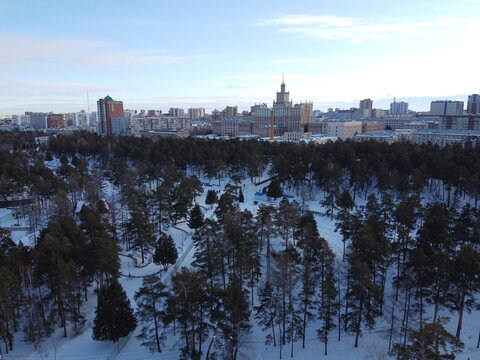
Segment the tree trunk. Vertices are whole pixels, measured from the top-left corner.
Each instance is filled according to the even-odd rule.
[[[159,353],[161,352],[159,336],[158,327],[158,322],[157,317],[158,316],[154,315],[154,322],[155,336],[156,340],[157,350]],[[153,306],[155,310],[155,303]]]
[[[459,317],[457,325],[456,334],[456,336],[459,340],[462,327],[463,319],[464,308],[465,300],[465,293],[463,290],[462,295],[462,297],[460,302],[459,313]]]
[[[345,309],[344,329],[344,331],[347,331],[348,324],[347,317],[349,306],[349,301],[348,294],[349,290],[350,282],[349,276],[347,276],[347,287],[345,295],[346,300]]]
[[[361,324],[363,309],[363,302],[364,304],[363,293],[360,298],[359,311],[358,321],[357,324],[356,329],[355,342],[354,347],[357,348],[358,346],[359,339],[361,328]]]
[[[389,346],[388,348],[390,351],[392,343],[394,326],[395,312],[395,308],[396,300],[394,299],[392,306],[391,324],[389,338]]]

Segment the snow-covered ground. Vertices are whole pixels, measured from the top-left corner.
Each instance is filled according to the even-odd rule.
[[[90,299],[82,308],[87,320],[83,333],[75,337],[64,339],[60,330],[46,341],[36,350],[30,345],[21,341],[22,333],[16,334],[14,351],[8,355],[4,355],[4,359],[110,359],[138,360],[143,359],[178,359],[180,352],[175,344],[177,340],[172,334],[167,334],[167,345],[161,354],[149,352],[146,348],[142,347],[134,335],[122,341],[119,345],[108,342],[97,342],[92,339],[92,327],[96,302],[92,287]],[[354,336],[341,333],[341,341],[338,341],[338,333],[335,329],[330,336],[328,358],[333,360],[374,359],[387,359],[388,338],[386,333],[389,328],[390,314],[387,310],[384,319],[379,319],[375,331],[370,332],[366,331],[361,339],[359,348],[354,348]],[[141,285],[143,276],[159,272],[162,268],[152,263],[144,267],[136,267],[133,259],[124,254],[120,256],[121,264],[121,283],[127,293],[131,303],[135,307],[134,295]],[[334,231],[335,223],[321,214],[323,211],[320,205],[324,193],[317,190],[307,202],[309,209],[316,212],[315,216],[321,236],[327,239],[339,262],[342,257],[343,245],[340,234]],[[190,266],[193,259],[194,250],[190,230],[184,222],[175,227],[171,226],[168,230],[176,242],[179,254],[179,259],[176,265],[161,274],[164,282],[168,283],[173,272],[184,266]],[[247,359],[278,359],[280,355],[280,346],[265,345],[265,335],[256,324],[252,314],[252,331],[241,352]],[[464,352],[456,358],[463,360],[480,359],[480,350],[476,348],[480,323],[480,310],[470,314],[465,313],[461,340],[465,343]],[[308,329],[306,348],[302,349],[301,340],[294,344],[294,359],[312,360],[325,357],[323,345],[316,337],[316,327],[313,323]],[[240,204],[241,209],[249,209],[254,215],[258,206],[253,202],[259,200],[254,197],[255,192],[263,189],[267,184],[256,186],[247,179],[240,184],[244,190],[245,202]],[[204,193],[196,200],[207,210],[205,216],[211,216],[213,210],[205,202],[206,191],[210,189],[223,191],[227,181],[222,180],[220,186],[216,180],[204,188]],[[16,241],[22,240],[25,244],[31,243],[32,235],[21,231],[15,231],[13,235]],[[451,333],[455,329],[457,314],[451,314],[452,321],[447,327]],[[282,358],[290,358],[290,344],[282,348]],[[300,202],[300,198],[292,190],[285,193]],[[109,186],[106,190],[109,194],[104,194],[107,201],[112,195],[113,188]],[[202,183],[209,183],[208,179],[201,179]]]

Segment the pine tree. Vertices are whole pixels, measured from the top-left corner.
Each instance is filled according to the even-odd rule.
[[[224,354],[223,359],[237,360],[241,348],[244,343],[245,339],[251,328],[251,325],[249,321],[250,311],[248,304],[247,295],[246,291],[242,287],[242,280],[234,276],[230,281],[226,290],[223,300],[223,310],[218,325],[221,335],[223,341],[221,345],[221,349]]]
[[[17,305],[15,303],[15,298],[14,294],[18,292],[18,280],[13,272],[5,266],[1,266],[0,269],[0,338],[4,344],[6,353],[13,350],[13,343],[16,324],[15,316],[15,312]]]
[[[336,200],[337,202],[337,206],[341,208],[344,208],[350,210],[354,207],[355,204],[352,198],[348,189],[345,189],[339,196]]]
[[[196,230],[200,228],[203,224],[204,220],[203,214],[200,206],[197,202],[194,207],[191,209],[189,217],[189,227]]]
[[[257,235],[260,241],[260,249],[262,249],[264,245],[264,238],[266,238],[266,250],[265,254],[266,260],[266,281],[268,284],[271,280],[271,239],[275,234],[273,223],[273,215],[275,212],[275,208],[271,206],[266,206],[262,204],[258,208],[257,213],[256,220],[258,235]]]
[[[207,192],[206,198],[205,200],[205,204],[209,205],[213,205],[213,204],[217,203],[218,200],[216,191],[212,189],[209,189]]]
[[[283,192],[281,186],[280,181],[279,181],[275,179],[271,181],[267,189],[267,196],[276,199],[282,196],[283,194]]]
[[[81,253],[78,248],[76,251],[82,255],[85,266],[80,273],[83,278],[85,298],[87,301],[87,289],[88,283],[87,278],[96,273],[101,287],[106,279],[118,277],[120,265],[118,257],[119,248],[114,239],[108,233],[98,212],[87,206],[83,206],[80,215],[80,229],[84,235],[87,248]]]
[[[337,204],[338,190],[339,192],[338,186],[334,186],[329,189],[324,199],[321,203],[321,204],[325,209],[324,214],[325,216],[329,216],[331,220],[334,220],[335,210],[337,210]]]
[[[455,359],[455,354],[463,350],[464,344],[450,333],[446,331],[441,322],[435,323],[421,323],[419,329],[420,330],[407,329],[409,344],[395,344],[390,353],[393,356],[398,360],[422,360],[426,359],[445,360]]]
[[[207,321],[208,314],[207,310],[211,308],[213,299],[210,296],[212,289],[208,287],[206,278],[201,273],[183,268],[180,272],[176,273],[172,278],[172,285],[167,297],[167,305],[165,319],[165,324],[169,326],[172,322],[176,327],[177,322],[180,329],[180,335],[184,345],[181,348],[181,358],[188,358],[194,360],[201,358],[203,351],[203,345],[208,336],[209,329]]]
[[[262,328],[263,331],[270,331],[266,336],[266,340],[265,341],[266,345],[270,345],[273,340],[273,345],[276,346],[275,327],[276,318],[277,314],[278,298],[278,291],[274,291],[274,289],[267,280],[263,286],[258,289],[257,293],[259,304],[254,307],[255,311],[255,317],[258,321],[258,323]]]
[[[125,238],[131,241],[129,248],[140,248],[142,263],[145,263],[145,253],[155,245],[154,230],[154,226],[150,221],[150,214],[148,209],[146,196],[135,191],[131,191],[128,197],[128,205],[130,212],[130,218],[123,224],[126,231]]]
[[[141,345],[148,347],[152,352],[154,351],[161,352],[161,347],[166,337],[162,331],[161,325],[164,314],[164,308],[163,299],[168,295],[165,291],[165,286],[161,281],[160,277],[153,275],[143,278],[142,286],[135,294],[135,300],[137,303],[136,315],[141,325],[140,334],[136,337],[142,341]]]
[[[153,257],[153,261],[158,265],[166,266],[170,264],[175,264],[178,258],[178,253],[173,239],[170,235],[165,233],[161,233],[159,238],[155,247],[155,251]]]
[[[109,341],[118,342],[120,338],[124,337],[131,333],[136,328],[137,323],[132,310],[129,299],[127,297],[126,293],[120,284],[117,279],[112,279],[108,285],[99,290],[97,306],[95,313],[96,314],[94,322],[92,339],[99,341]]]
[[[238,200],[241,204],[242,203],[245,201],[243,191],[240,187],[238,198]]]
[[[79,312],[81,300],[79,296],[82,287],[81,274],[83,268],[87,266],[84,255],[88,248],[85,246],[84,239],[72,217],[68,216],[60,216],[49,222],[48,226],[42,230],[35,248],[35,259],[36,279],[40,285],[44,284],[48,285],[49,293],[41,300],[44,307],[44,300],[54,302],[56,306],[51,306],[48,317],[63,328],[63,335],[67,338],[67,329],[69,322],[73,322],[76,331],[84,324],[84,318]]]
[[[324,344],[324,354],[328,356],[328,341],[330,332],[336,327],[335,320],[335,316],[339,308],[339,304],[337,300],[338,292],[336,285],[336,281],[334,273],[334,266],[335,256],[329,247],[327,241],[322,241],[322,263],[320,273],[320,285],[321,291],[320,300],[318,306],[318,319],[321,320],[321,327],[316,331],[319,338]]]

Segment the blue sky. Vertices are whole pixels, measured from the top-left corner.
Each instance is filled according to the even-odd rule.
[[[392,96],[411,102],[411,109],[428,110],[430,100],[439,98],[466,99],[467,94],[480,92],[480,73],[478,69],[480,29],[480,0],[407,0],[397,1],[377,0],[297,1],[137,0],[58,1],[54,0],[0,0],[0,114],[22,113],[26,111],[78,111],[87,107],[86,92],[90,94],[90,109],[95,109],[95,100],[108,94],[123,101],[126,109],[167,109],[171,107],[204,107],[208,110],[234,104],[245,110],[255,103],[272,101],[284,74],[287,87],[294,101],[313,101],[316,109],[356,106],[359,99],[370,97],[374,100],[374,107],[387,108]]]

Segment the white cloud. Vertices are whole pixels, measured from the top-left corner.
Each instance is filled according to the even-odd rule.
[[[211,57],[211,55],[173,55],[162,49],[148,49],[140,51],[124,50],[119,48],[118,44],[102,41],[63,37],[51,38],[9,34],[0,34],[1,51],[0,56],[0,64],[53,64],[57,64],[90,67],[112,68],[116,69],[134,65],[171,64],[191,60]]]
[[[436,21],[426,22],[389,22],[385,20],[373,22],[358,18],[330,16],[292,15],[283,15],[254,24],[254,26],[271,26],[276,27],[278,32],[295,34],[316,39],[339,40],[346,40],[351,42],[358,43],[370,40],[383,40],[401,36],[424,36],[444,34],[453,27],[468,24],[472,26],[478,25],[478,20],[474,19],[443,18]]]

